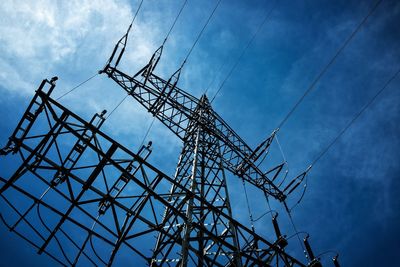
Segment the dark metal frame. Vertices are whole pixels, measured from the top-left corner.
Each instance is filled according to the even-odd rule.
[[[145,161],[150,152],[150,146],[143,147],[135,154],[102,132],[100,128],[104,120],[104,112],[95,115],[90,121],[86,121],[51,98],[56,78],[42,82],[7,145],[0,153],[21,161],[16,171],[8,178],[0,177],[0,196],[5,204],[1,206],[1,219],[11,231],[15,232],[38,249],[38,253],[48,254],[59,263],[66,266],[79,264],[94,265],[111,265],[118,259],[117,255],[127,253],[153,266],[193,264],[211,266],[306,266],[287,254],[279,239],[273,242],[267,241],[231,217],[228,193],[222,191],[226,185],[223,170],[226,166],[221,156],[234,153],[229,146],[217,140],[220,130],[208,131],[207,124],[222,125],[210,111],[206,98],[202,99],[194,113],[201,114],[185,129],[184,146],[176,177],[169,177]],[[144,252],[145,241],[153,240],[154,233],[158,235],[155,250]],[[175,262],[170,257],[177,247],[181,253]],[[215,226],[209,227],[204,221],[208,218],[214,218]],[[222,205],[217,205],[216,198],[224,199]],[[192,175],[188,182],[183,182],[187,174]],[[211,245],[212,249],[205,253],[205,247]],[[200,180],[201,190],[194,186]],[[240,141],[236,137],[232,137],[232,143]],[[223,233],[219,232],[221,226],[227,230]],[[165,210],[165,214],[157,214],[161,210]]]
[[[286,196],[284,191],[274,184],[274,181],[267,176],[268,172],[261,171],[257,166],[256,162],[260,154],[252,150],[209,105],[208,108],[208,120],[201,119],[195,109],[201,104],[198,99],[186,92],[178,88],[176,84],[172,84],[147,70],[150,66],[150,64],[144,68],[132,77],[115,68],[108,65],[103,71],[129,94],[165,125],[183,141],[185,141],[185,137],[189,123],[194,121],[210,134],[216,137],[221,144],[221,156],[223,160],[223,165],[225,169],[242,178],[247,182],[259,188],[269,195],[281,201],[285,200]],[[265,145],[271,145],[268,141]],[[268,147],[263,148],[264,152]],[[270,139],[272,142],[273,134]]]

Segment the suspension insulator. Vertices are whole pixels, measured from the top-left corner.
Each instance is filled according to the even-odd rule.
[[[339,255],[335,255],[337,256],[333,257],[333,260],[332,258],[335,267],[340,267],[340,265],[338,259]]]
[[[315,258],[315,257],[312,250],[310,245],[308,241],[309,235],[307,235],[303,240],[305,247],[305,248],[310,259],[310,260],[314,260]]]
[[[277,221],[278,214],[275,214],[272,219],[273,225],[277,238],[276,244],[281,248],[287,247],[288,243],[285,237],[287,237],[282,235]]]

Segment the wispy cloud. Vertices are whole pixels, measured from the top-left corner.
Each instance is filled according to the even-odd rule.
[[[1,2],[2,18],[0,22],[0,48],[3,53],[1,83],[7,84],[8,76],[17,73],[21,73],[18,78],[20,82],[13,86],[6,86],[8,90],[25,93],[33,90],[30,86],[32,82],[40,79],[45,74],[53,73],[66,61],[70,60],[75,55],[79,49],[84,49],[93,56],[97,53],[101,55],[105,54],[103,44],[98,41],[106,38],[115,39],[120,33],[111,29],[124,29],[129,23],[131,13],[129,4],[124,1],[69,1],[65,2],[45,1],[19,2],[6,0]]]
[[[59,96],[98,70],[103,67],[115,44],[126,30],[133,16],[133,8],[127,1],[121,0],[111,1],[69,1],[65,2],[47,1],[22,2],[18,3],[14,1],[3,1],[0,6],[3,16],[0,22],[0,49],[3,55],[0,61],[0,82],[3,88],[21,96],[32,95],[40,80],[56,75],[60,77],[54,95]],[[106,81],[106,77],[96,78],[79,88],[79,93],[70,94],[60,101],[81,115],[88,117],[95,112],[106,109],[110,112],[124,96],[123,91],[112,83]],[[155,49],[160,35],[158,28],[159,20],[140,20],[141,13],[135,23],[129,39],[129,47],[121,64],[122,68],[130,74],[135,72],[148,61]],[[133,104],[131,99],[127,99],[113,115],[105,127],[114,136],[132,135],[137,146],[146,131],[150,116],[145,113],[142,107]],[[161,140],[166,130],[163,126],[156,125],[152,137]],[[176,142],[169,142],[165,148],[177,146]]]

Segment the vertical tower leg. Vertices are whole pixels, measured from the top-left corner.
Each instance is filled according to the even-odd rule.
[[[189,266],[223,266],[231,262],[236,266],[241,266],[240,251],[236,234],[236,230],[228,220],[224,219],[219,215],[219,211],[231,215],[231,208],[228,196],[226,179],[222,163],[222,157],[220,153],[220,146],[217,138],[203,129],[199,123],[193,122],[189,126],[175,176],[176,180],[193,194],[200,197],[201,201],[195,199],[191,196],[173,187],[171,189],[169,199],[180,212],[185,215],[186,220],[182,220],[172,214],[170,210],[165,210],[162,225],[172,235],[159,234],[152,258],[152,266],[166,265]],[[198,112],[200,119],[209,120],[207,113],[208,100],[203,97],[203,103],[199,105]],[[204,202],[212,204],[218,211],[212,211],[205,208]],[[206,227],[205,232],[192,227],[195,223]],[[227,244],[216,243],[213,237],[222,238]]]

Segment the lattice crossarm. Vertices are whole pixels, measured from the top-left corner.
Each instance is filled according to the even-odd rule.
[[[212,240],[220,249],[207,248],[207,253],[189,244],[188,248],[193,254],[204,259],[204,263],[215,266],[225,266],[217,260],[219,256],[229,262],[233,255],[239,255],[245,266],[268,266],[267,262],[272,255],[285,259],[293,266],[303,266],[281,249],[238,222],[228,213],[203,197],[194,193],[174,178],[169,177],[150,164],[142,157],[130,151],[103,133],[93,124],[84,120],[42,92],[36,92],[45,101],[45,110],[51,113],[50,118],[55,122],[49,123],[49,133],[40,136],[38,141],[32,145],[32,142],[23,142],[20,147],[30,156],[22,158],[22,168],[28,169],[30,176],[26,174],[23,178],[49,188],[51,194],[58,196],[57,200],[64,203],[61,209],[51,197],[41,198],[37,192],[33,195],[27,183],[15,183],[14,179],[0,179],[4,184],[9,184],[8,189],[16,191],[33,201],[32,206],[41,206],[54,214],[58,220],[48,231],[41,226],[40,239],[33,244],[43,253],[50,253],[56,244],[58,237],[71,226],[82,231],[86,238],[77,246],[75,240],[67,243],[74,248],[74,259],[69,260],[60,254],[58,258],[61,264],[74,265],[81,258],[87,258],[95,265],[99,265],[89,257],[86,246],[92,237],[106,245],[107,249],[112,250],[112,256],[103,264],[112,263],[121,245],[146,261],[150,261],[150,257],[138,249],[137,242],[141,236],[147,236],[153,232],[160,232],[169,240],[179,246],[183,245],[179,229],[172,235],[166,229],[174,226],[161,223],[160,216],[151,211],[153,204],[168,209],[172,217],[177,217],[182,222],[187,223],[187,218],[181,209],[190,198],[206,211],[232,227],[239,236],[237,246],[229,239],[233,232],[216,232],[212,230],[214,226],[208,226],[200,221],[192,221],[193,231],[204,233],[204,240]],[[47,147],[57,145],[53,139],[62,137],[64,133],[74,139],[79,139],[86,146],[87,153],[95,153],[98,158],[92,168],[83,162],[68,174],[67,182],[57,187],[50,186],[52,174],[62,166],[62,160],[55,157],[54,153],[47,153]],[[101,173],[111,167],[114,173],[122,175],[140,192],[136,196],[124,195],[135,200],[132,207],[126,206],[123,198],[117,197],[111,199],[109,211],[99,217],[97,205],[110,193],[98,182],[102,182]],[[181,196],[173,203],[167,199],[167,184],[172,185]],[[89,136],[95,136],[95,140],[101,140],[102,147],[98,146],[97,141],[83,137],[83,129],[87,129]],[[136,161],[140,167],[140,172],[129,168],[129,162]],[[31,161],[36,157],[42,159],[35,168],[31,168]],[[30,219],[25,212],[17,214],[24,222]],[[247,246],[248,240],[257,240],[257,247]],[[113,225],[107,224],[106,216],[113,218]],[[205,141],[213,140],[216,136],[210,135]],[[79,172],[79,168],[87,168],[88,172]],[[90,222],[96,223],[96,228],[90,228]],[[50,171],[44,177],[42,170]],[[165,258],[160,261],[165,262],[173,259]],[[244,248],[236,253],[236,247]],[[34,228],[27,227],[32,231],[38,231]],[[45,116],[43,111],[40,116]],[[82,215],[86,220],[81,220]]]
[[[43,92],[47,95],[51,94],[55,86],[55,82],[57,81],[58,77],[54,77],[49,80],[46,79],[42,81],[39,87],[36,91],[37,93],[32,99],[27,109],[24,113],[16,128],[10,137],[8,142],[4,148],[0,150],[0,155],[5,155],[11,152],[16,153],[19,147],[20,141],[23,140],[31,128],[38,115],[42,112],[45,104],[42,98],[39,93]]]
[[[190,121],[195,122],[205,130],[219,139],[223,147],[222,154],[224,158],[224,162],[227,163],[225,167],[233,173],[243,178],[248,182],[263,189],[267,193],[280,200],[284,199],[283,195],[277,187],[269,180],[267,176],[252,163],[249,159],[254,152],[211,107],[206,98],[202,102],[193,96],[183,91],[175,85],[170,87],[167,98],[161,94],[167,89],[168,82],[152,73],[149,75],[148,82],[151,87],[144,84],[135,78],[129,76],[120,70],[109,67],[105,72],[119,85],[133,97],[150,112],[157,106],[157,112],[153,114],[165,125],[180,138],[184,140],[188,134],[188,125]],[[200,106],[207,111],[208,118],[199,118],[196,108]],[[249,162],[245,172],[238,175],[237,167],[245,161]],[[160,99],[163,99],[160,106]]]

